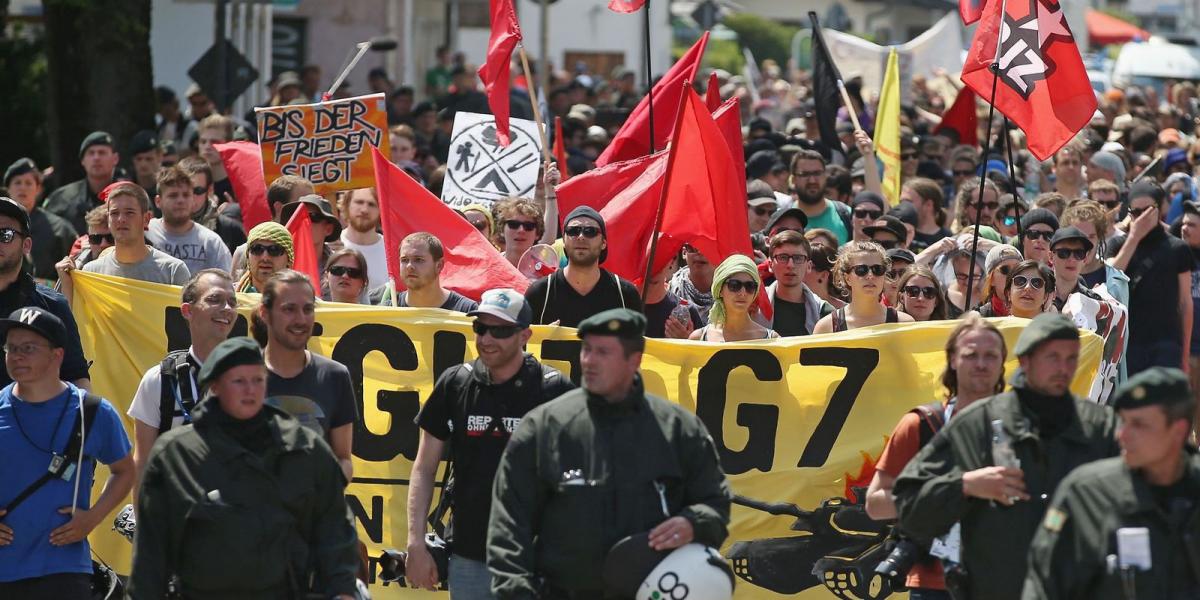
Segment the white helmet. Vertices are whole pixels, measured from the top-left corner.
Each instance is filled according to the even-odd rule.
[[[698,543],[690,543],[675,550],[660,562],[642,582],[635,596],[635,600],[731,600],[735,581],[732,570],[724,558],[714,549]]]

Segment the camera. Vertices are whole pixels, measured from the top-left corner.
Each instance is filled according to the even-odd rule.
[[[404,584],[405,568],[408,553],[389,548],[384,550],[378,560],[380,567],[380,573],[379,577],[383,582]],[[424,540],[426,548],[433,560],[438,574],[439,581],[444,587],[448,574],[448,567],[449,551],[444,540],[434,533],[427,533]]]
[[[890,581],[894,590],[906,590],[905,583],[906,576],[918,560],[922,559],[925,555],[925,551],[917,544],[907,539],[900,538],[896,540],[893,548],[886,558],[879,563],[874,572]]]

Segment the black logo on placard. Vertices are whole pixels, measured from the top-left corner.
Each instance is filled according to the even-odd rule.
[[[510,127],[511,143],[506,147],[501,146],[497,137],[494,123],[490,120],[477,123],[459,132],[451,141],[448,158],[447,178],[454,185],[448,185],[443,193],[443,200],[452,206],[459,207],[482,201],[489,203],[513,196],[530,196],[533,192],[536,176],[523,181],[519,175],[522,170],[538,163],[540,150],[537,141],[520,128],[514,126]]]

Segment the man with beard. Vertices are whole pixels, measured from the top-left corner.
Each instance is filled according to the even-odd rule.
[[[295,258],[293,241],[290,233],[284,226],[269,220],[256,226],[248,234],[247,249],[246,253],[248,265],[238,282],[236,288],[238,292],[258,292],[264,288],[267,281],[274,273],[291,267]]]
[[[452,513],[448,539],[452,552],[449,563],[448,586],[452,598],[491,599],[491,578],[485,564],[487,527],[492,500],[492,485],[503,450],[525,413],[576,388],[561,372],[542,364],[523,350],[531,335],[532,313],[524,297],[512,288],[486,291],[477,309],[471,311],[478,359],[443,372],[417,418],[421,436],[409,486],[406,576],[411,586],[434,590],[440,577],[425,544],[426,523],[433,495],[435,475],[441,458],[448,454],[453,475],[453,495],[439,503],[439,509]]]
[[[79,154],[85,173],[84,178],[58,188],[45,200],[44,209],[68,221],[77,232],[86,230],[85,216],[88,211],[101,204],[100,193],[115,180],[116,172],[120,157],[116,150],[116,142],[108,132],[97,131],[88,135],[81,144]]]
[[[276,273],[264,284],[260,303],[253,315],[253,335],[264,347],[264,355],[268,373],[267,389],[268,403],[289,413],[307,427],[323,436],[337,458],[348,483],[352,479],[353,469],[351,454],[354,422],[358,419],[353,385],[348,369],[340,363],[310,352],[307,348],[315,322],[315,291],[307,275],[287,268]]]
[[[567,215],[563,232],[564,246],[568,260],[567,266],[532,283],[525,295],[533,311],[535,324],[556,324],[573,328],[586,318],[612,308],[626,308],[641,311],[642,305],[637,288],[631,283],[600,267],[607,255],[606,229],[603,217],[593,209],[582,205]]]
[[[388,286],[381,286],[372,293],[371,303],[403,307],[438,308],[463,313],[477,309],[477,302],[441,286],[440,274],[444,266],[444,249],[440,240],[431,234],[424,232],[416,232],[405,237],[400,246],[400,274],[406,291],[397,293]]]
[[[157,196],[155,201],[163,216],[150,221],[146,237],[157,248],[183,261],[193,274],[206,269],[218,269],[228,272],[231,267],[232,258],[229,249],[216,233],[192,220],[194,206],[191,179],[180,167],[172,166],[159,171],[156,181]]]
[[[768,262],[776,281],[766,287],[766,294],[774,309],[772,319],[768,320],[760,312],[755,318],[760,324],[784,337],[810,335],[818,320],[833,311],[833,307],[816,296],[804,283],[810,264],[811,247],[807,239],[796,231],[783,231],[770,238]]]
[[[381,216],[381,212],[374,188],[362,188],[349,191],[343,198],[343,210],[348,226],[342,230],[340,237],[343,248],[358,250],[366,258],[368,274],[370,278],[367,284],[369,290],[375,290],[388,282],[388,273],[386,256],[387,252],[382,235],[379,231]]]
[[[1054,312],[1037,315],[1022,331],[1013,350],[1021,366],[1011,379],[1012,391],[977,401],[953,417],[905,467],[895,482],[894,495],[901,529],[923,544],[948,533],[954,523],[961,523],[960,563],[965,571],[957,597],[966,600],[1009,600],[1019,597],[1026,572],[1026,556],[1049,499],[1065,476],[1077,466],[1119,453],[1115,440],[1116,418],[1109,408],[1073,396],[1069,390],[1078,365],[1080,345],[1078,328],[1066,317]]]
[[[839,245],[851,240],[851,210],[845,204],[825,198],[825,158],[819,153],[812,150],[801,150],[794,155],[791,162],[791,191],[798,201],[797,205],[808,217],[807,229],[826,229],[831,231],[837,236]]]
[[[71,224],[59,216],[38,208],[37,204],[43,189],[43,179],[40,171],[31,158],[21,158],[8,167],[4,174],[4,185],[13,199],[24,208],[29,215],[30,231],[33,242],[31,253],[34,277],[45,280],[53,280],[59,278],[54,264],[69,253],[78,234]]]

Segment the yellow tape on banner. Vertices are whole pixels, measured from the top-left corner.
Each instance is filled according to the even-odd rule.
[[[783,537],[793,550],[782,573],[766,579],[751,545],[749,563],[734,561],[739,570],[758,571],[760,587],[739,578],[736,598],[832,598],[809,572],[814,561],[848,544],[838,536],[856,537],[825,512],[842,506],[851,486],[865,486],[888,433],[907,409],[939,398],[945,339],[954,322],[931,324],[888,325],[843,334],[752,343],[722,344],[649,340],[642,367],[647,389],[698,412],[709,428],[737,494],[762,501],[791,503],[803,511],[811,533],[790,529],[796,519],[735,505],[725,554],[737,554],[734,543]],[[419,438],[413,419],[433,385],[436,373],[475,356],[468,318],[439,310],[380,308],[321,303],[317,311],[318,332],[309,349],[344,363],[352,372],[360,399],[361,422],[355,433],[355,480],[346,492],[361,535],[375,557],[384,547],[403,548],[406,538],[406,483]],[[77,272],[74,306],[96,390],[125,413],[144,371],[159,362],[167,349],[187,347],[187,330],[179,311],[179,288]],[[527,350],[565,372],[573,372],[579,346],[573,329],[538,326]],[[129,571],[130,543],[108,530],[112,515],[90,537],[98,554],[124,574]],[[1098,336],[1085,334],[1080,368],[1072,389],[1086,394],[1102,350]],[[427,598],[431,595],[374,583],[371,589],[376,598]],[[997,320],[1011,348],[1024,322],[1013,318]],[[258,296],[239,296],[239,313],[246,318]],[[246,330],[241,317],[234,332]]]

